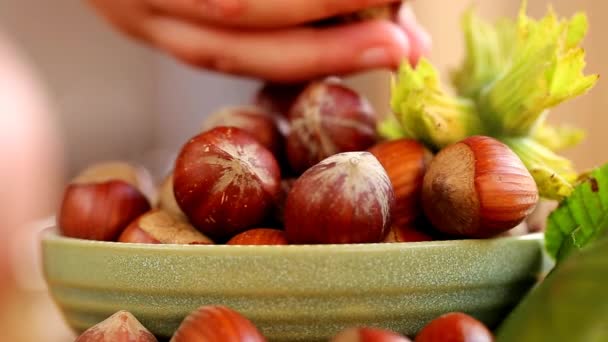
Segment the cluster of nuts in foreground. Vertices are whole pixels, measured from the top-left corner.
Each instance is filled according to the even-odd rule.
[[[535,182],[519,158],[505,144],[488,137],[474,136],[445,148],[434,155],[418,141],[407,139],[380,141],[376,133],[376,115],[367,99],[335,79],[326,79],[299,86],[265,86],[258,94],[255,105],[224,108],[213,115],[204,123],[200,134],[187,141],[179,153],[172,172],[157,190],[144,170],[122,163],[106,163],[90,167],[73,180],[66,189],[58,218],[58,225],[63,235],[76,238],[133,243],[205,244],[257,244],[264,245],[402,242],[462,238],[489,238],[505,233],[520,224],[533,210],[539,198]]]
[[[265,338],[253,323],[236,311],[224,306],[203,306],[193,312],[184,319],[171,339],[171,342],[221,341],[226,342],[266,342]],[[415,342],[438,342],[442,341],[483,342],[492,342],[494,339],[491,332],[480,322],[474,318],[463,313],[453,312],[441,316],[428,323],[415,337]],[[75,342],[114,342],[118,341],[157,342],[155,336],[151,333],[130,313],[126,311],[119,311],[104,321],[90,328],[77,338]],[[354,327],[341,331],[332,338],[330,342],[411,342],[408,338],[391,331],[372,327]]]

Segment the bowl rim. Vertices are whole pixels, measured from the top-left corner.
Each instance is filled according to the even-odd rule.
[[[371,243],[341,244],[312,244],[290,245],[242,245],[208,244],[195,245],[173,244],[127,243],[108,241],[101,241],[67,237],[60,235],[57,225],[42,229],[41,236],[42,244],[51,243],[58,243],[75,247],[105,247],[126,250],[161,250],[204,251],[247,250],[253,251],[270,250],[275,250],[283,253],[292,251],[293,252],[320,251],[324,250],[363,251],[372,252],[424,248],[442,248],[471,246],[472,247],[488,246],[498,243],[505,243],[509,244],[530,241],[543,242],[544,233],[540,232],[516,236],[507,236],[484,239],[467,239],[411,242]]]

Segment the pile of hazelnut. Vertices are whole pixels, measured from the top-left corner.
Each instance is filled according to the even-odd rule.
[[[225,306],[204,306],[197,309],[184,319],[172,338],[170,342],[266,342],[265,338],[252,322],[237,312]],[[490,342],[494,340],[492,333],[480,322],[474,318],[463,313],[453,312],[441,316],[428,323],[415,337],[415,342]],[[130,313],[126,311],[119,311],[104,321],[90,328],[77,338],[75,342],[157,342],[156,338]],[[343,330],[331,338],[330,342],[411,342],[408,338],[388,330],[370,327],[354,327]]]
[[[186,142],[175,161],[173,171],[156,191],[147,173],[140,168],[123,163],[105,163],[87,168],[67,186],[58,217],[58,227],[65,237],[132,243],[275,245],[290,244],[337,244],[423,241],[439,239],[488,238],[505,233],[520,224],[534,209],[539,197],[535,182],[522,162],[506,145],[490,137],[474,136],[445,148],[434,155],[416,140],[405,139],[381,141],[376,132],[376,114],[366,99],[337,79],[330,78],[295,86],[267,85],[259,91],[255,105],[228,107],[209,117],[198,135]]]

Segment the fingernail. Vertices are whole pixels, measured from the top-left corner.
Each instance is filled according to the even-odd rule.
[[[359,56],[358,63],[359,67],[363,68],[367,68],[383,66],[388,66],[392,64],[392,58],[390,53],[386,48],[378,47],[374,47],[366,50]]]

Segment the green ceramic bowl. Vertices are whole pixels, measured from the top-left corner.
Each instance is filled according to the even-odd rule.
[[[162,338],[171,336],[184,317],[199,306],[207,304],[222,304],[234,308],[254,322],[270,341],[325,341],[340,330],[354,326],[371,326],[387,328],[412,337],[426,322],[445,312],[462,311],[471,314],[494,327],[534,284],[542,268],[542,235],[493,239],[392,244],[275,246],[194,246],[127,244],[79,240],[58,236],[53,228],[45,232],[43,239],[44,272],[52,295],[71,327],[79,333],[121,309],[129,310],[152,332]]]

